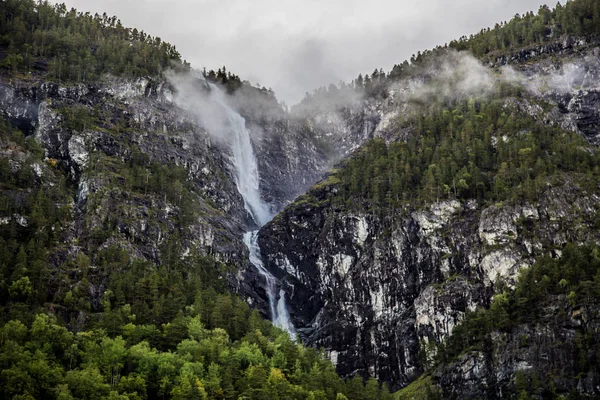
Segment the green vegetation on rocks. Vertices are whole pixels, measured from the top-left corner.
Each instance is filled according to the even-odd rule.
[[[49,78],[64,81],[86,82],[96,80],[104,74],[135,77],[156,75],[167,68],[182,69],[190,67],[182,59],[174,46],[139,30],[124,27],[116,17],[80,12],[72,8],[68,10],[65,4],[53,4],[47,1],[21,0],[8,0],[0,3],[0,49],[6,52],[0,62],[0,66],[13,73],[26,73],[30,71],[48,72]]]
[[[557,183],[568,173],[581,174],[581,182],[592,184],[598,180],[600,171],[600,156],[595,148],[589,145],[581,135],[544,124],[514,107],[509,107],[504,97],[498,96],[494,99],[452,101],[444,105],[434,103],[424,115],[401,120],[400,124],[415,130],[406,141],[391,142],[388,146],[383,139],[373,139],[355,153],[324,181],[314,187],[312,194],[326,187],[338,187],[329,198],[333,204],[346,204],[349,208],[376,212],[409,204],[413,207],[447,199],[467,200],[472,199],[487,203],[518,199],[534,200],[545,190]]]

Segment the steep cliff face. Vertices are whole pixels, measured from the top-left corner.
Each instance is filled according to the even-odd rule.
[[[502,204],[482,208],[475,202],[452,201],[434,204],[422,210],[399,209],[385,216],[329,208],[326,188],[311,192],[316,202],[298,203],[287,209],[261,231],[260,241],[267,264],[271,269],[285,271],[292,316],[307,342],[327,348],[342,374],[369,373],[400,386],[406,385],[422,373],[424,352],[427,342],[438,342],[449,335],[467,311],[487,304],[499,278],[512,285],[519,269],[530,265],[536,257],[567,241],[582,242],[599,237],[594,225],[600,205],[599,192],[590,193],[570,182],[549,191],[535,203]],[[307,302],[306,292],[311,294]]]
[[[148,207],[164,211],[165,220],[169,212],[177,214],[177,206],[154,195],[146,205],[143,200],[111,186],[111,176],[106,174],[104,168],[112,169],[118,175],[118,162],[127,163],[139,155],[153,163],[183,167],[194,186],[200,206],[213,220],[198,220],[192,230],[202,234],[184,239],[189,246],[194,239],[203,251],[221,253],[225,260],[234,259],[239,250],[227,244],[237,233],[235,228],[225,226],[223,217],[219,220],[217,211],[229,213],[238,226],[238,232],[247,220],[241,199],[229,175],[227,159],[213,149],[208,137],[169,102],[170,92],[164,84],[145,80],[125,81],[116,79],[103,85],[79,85],[75,87],[64,87],[50,83],[35,84],[4,82],[2,86],[2,111],[10,118],[21,118],[44,149],[46,158],[55,160],[69,175],[77,190],[76,202],[81,216],[98,214],[98,220],[92,220],[89,226],[82,226],[77,235],[84,235],[109,218],[114,218],[122,224],[119,228],[129,240],[149,240],[136,251],[158,262],[159,256],[142,247],[158,248],[160,238],[146,230],[155,220],[142,217],[149,212]],[[83,113],[92,115],[88,126],[69,126],[70,110],[79,110]],[[222,230],[225,234],[213,241],[216,230]]]
[[[544,313],[533,323],[520,325],[508,331],[494,331],[487,342],[488,347],[482,351],[467,351],[456,360],[433,371],[432,376],[440,388],[444,398],[459,399],[474,399],[478,398],[501,399],[511,394],[524,392],[551,397],[576,393],[585,398],[596,398],[600,392],[598,387],[599,379],[595,366],[595,355],[596,345],[593,338],[599,333],[597,306],[595,302],[585,307],[574,307],[569,304],[565,296],[556,296],[545,304]]]
[[[321,109],[317,108],[311,109],[305,117],[306,124],[314,131],[314,135],[322,142],[327,144],[338,158],[342,158],[350,154],[361,146],[364,142],[377,136],[382,135],[386,132],[389,114],[395,111],[396,107],[393,97],[385,99],[364,97],[355,93],[351,101],[345,98],[340,99],[341,104],[333,109],[329,108]]]
[[[280,119],[265,121],[259,124],[250,120],[249,127],[253,137],[259,165],[261,181],[261,195],[264,200],[271,205],[274,211],[279,211],[288,203],[307,190],[324,175],[331,166],[334,156],[326,151],[323,145],[317,141],[312,133],[299,122],[284,116]]]
[[[397,389],[410,385],[425,393],[450,398],[599,396],[600,200],[600,85],[599,10],[591,0],[578,0],[552,11],[542,7],[537,18],[533,13],[417,56],[386,74],[381,70],[347,84],[319,89],[288,112],[270,90],[253,87],[225,70],[196,75],[172,46],[106,18],[31,2],[10,2],[5,5],[0,48],[0,313],[4,322],[0,343],[5,349],[2,393],[35,396],[76,393],[79,378],[110,376],[112,388],[124,392],[133,384],[141,397],[183,395],[184,389],[205,397],[233,397],[277,392],[280,398],[389,398],[388,389],[370,378],[364,386],[359,377],[373,376]],[[343,383],[317,352],[297,346],[229,291],[277,322],[311,346],[323,348],[341,375],[358,377]],[[276,283],[262,267],[252,231],[274,216],[258,233],[264,266],[281,281]],[[115,78],[106,73],[154,78]],[[58,84],[59,79],[88,83]],[[457,49],[470,49],[479,59]],[[76,335],[79,330],[100,330]]]
[[[386,117],[395,110],[393,99],[368,99],[361,93],[352,93],[351,102],[348,97],[341,96],[338,103],[330,104],[326,107],[311,106],[301,112],[284,112],[274,98],[265,98],[264,93],[257,93],[247,89],[236,92],[233,101],[240,113],[245,117],[255,145],[260,169],[262,197],[271,205],[275,211],[279,211],[292,200],[303,194],[326,174],[329,169],[338,161],[349,155],[367,141],[386,132],[388,122]]]
[[[517,68],[525,74],[531,82],[535,82],[535,93],[548,101],[555,106],[546,118],[548,122],[558,124],[566,129],[580,132],[587,138],[589,142],[597,145],[599,141],[598,132],[598,121],[600,117],[600,50],[594,42],[587,43],[583,40],[565,39],[562,43],[550,48],[542,48],[519,54],[515,59],[526,64],[516,64]],[[530,58],[546,54],[549,53],[560,60],[543,58],[532,65],[526,62]]]

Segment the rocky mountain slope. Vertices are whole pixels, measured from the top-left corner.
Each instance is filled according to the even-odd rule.
[[[286,209],[260,231],[260,241],[266,265],[285,279],[292,317],[307,343],[325,347],[341,374],[370,374],[401,388],[422,375],[437,345],[447,339],[468,313],[487,306],[501,285],[513,286],[521,269],[531,266],[538,257],[548,254],[559,256],[564,244],[598,242],[597,227],[600,193],[595,177],[590,181],[582,174],[560,169],[551,178],[543,178],[542,186],[533,196],[513,197],[496,197],[496,201],[483,200],[480,194],[457,196],[456,181],[428,200],[420,201],[418,187],[393,206],[386,206],[383,192],[380,203],[346,195],[353,181],[344,179],[347,163],[341,163],[339,169]],[[541,126],[553,126],[576,132],[586,138],[585,151],[594,152],[600,123],[598,76],[599,72],[597,43],[567,38],[558,45],[533,48],[510,56],[497,59],[496,67],[510,65],[510,78],[506,78],[507,72],[495,79],[503,83],[521,85],[530,93],[524,97],[501,96],[502,110],[516,119],[521,114]],[[457,388],[470,378],[473,386],[481,385],[484,378],[454,371],[451,379],[445,370],[438,375],[443,387]],[[381,136],[390,141],[405,140],[407,132],[420,132],[417,124],[400,124]],[[396,120],[416,102],[403,91],[411,85],[400,85],[397,96]],[[511,142],[513,135],[525,135],[529,128],[502,136],[494,127],[491,131],[492,151],[498,152],[497,142]],[[389,172],[382,166],[368,179],[354,185],[369,185],[381,175],[387,181]],[[499,358],[510,359],[520,358],[495,342]],[[477,362],[464,358],[464,364],[453,368],[478,372]],[[515,374],[486,364],[487,374]],[[460,398],[471,392],[456,389],[451,393]],[[363,186],[356,189],[364,195],[376,189]],[[557,381],[556,386],[567,392],[573,387]],[[586,394],[597,393],[591,386],[582,383]],[[366,156],[366,168],[378,158]],[[563,348],[560,357],[568,357],[568,348]],[[408,98],[408,109],[400,103]],[[478,100],[484,105],[487,100],[483,97]],[[393,184],[387,196],[394,193]]]
[[[8,122],[36,140],[43,151],[43,159],[34,160],[18,151],[10,151],[13,144],[6,142],[5,149],[11,172],[32,169],[36,175],[35,180],[44,187],[50,174],[67,175],[67,186],[75,192],[62,200],[68,209],[69,223],[61,234],[63,244],[55,257],[56,264],[83,255],[92,259],[98,250],[116,246],[126,249],[133,257],[161,264],[171,257],[184,259],[192,253],[210,255],[227,264],[237,266],[235,274],[229,276],[230,284],[267,315],[264,283],[248,262],[247,250],[241,235],[255,225],[236,187],[229,144],[211,137],[199,120],[200,110],[182,109],[176,100],[176,88],[165,80],[111,78],[88,84],[62,85],[38,79],[18,79],[5,77],[0,84],[0,110]],[[246,117],[258,157],[262,197],[270,203],[273,213],[316,182],[342,154],[324,150],[323,140],[318,138],[315,129],[285,115],[276,102],[267,99],[262,110],[243,108],[262,96],[258,89],[247,88],[245,93],[232,100]],[[104,278],[102,273],[90,288],[94,304],[101,304]],[[26,225],[28,216],[16,213],[6,216],[5,225],[22,219]],[[206,96],[207,89],[198,81],[195,89],[198,96]],[[346,125],[338,125],[338,131],[346,130]]]
[[[80,253],[93,255],[96,250],[116,245],[127,249],[134,257],[162,263],[166,260],[165,244],[172,242],[177,257],[184,257],[192,251],[213,255],[225,263],[244,265],[247,259],[247,250],[241,241],[242,234],[254,223],[244,208],[244,203],[235,185],[227,147],[211,141],[209,134],[172,101],[173,94],[167,83],[142,79],[128,80],[114,78],[99,84],[67,86],[37,81],[4,80],[0,88],[0,109],[9,121],[34,137],[43,149],[46,162],[27,165],[18,162],[20,152],[10,152],[10,143],[4,144],[12,172],[33,167],[37,179],[44,183],[48,168],[65,171],[75,193],[65,206],[71,209],[72,222],[64,233],[64,257],[72,257]],[[327,168],[327,159],[309,139],[267,128],[257,147],[267,154],[277,154],[277,158],[263,157],[265,163],[277,164],[276,172],[279,176],[263,176],[266,188],[279,182],[299,180],[303,185],[310,185],[315,176]],[[309,157],[317,163],[315,170],[297,168],[303,157]],[[84,114],[88,120],[83,122],[76,121],[76,113]],[[280,203],[290,199],[285,192],[279,195]],[[94,292],[101,296],[102,288],[93,288]],[[302,173],[308,174],[308,178],[294,176]]]

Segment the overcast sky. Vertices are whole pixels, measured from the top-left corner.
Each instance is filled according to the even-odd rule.
[[[66,4],[79,10],[117,15],[125,26],[138,28],[175,45],[184,58],[196,68],[216,69],[224,65],[243,79],[272,88],[278,97],[290,105],[298,102],[306,91],[341,80],[350,81],[360,73],[370,73],[376,68],[382,68],[386,71],[418,51],[446,43],[465,34],[475,33],[481,29],[509,19],[516,14],[538,9],[541,4],[555,5],[556,1],[525,0],[264,0],[66,0]]]

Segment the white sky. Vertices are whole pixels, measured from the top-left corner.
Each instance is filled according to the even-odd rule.
[[[137,28],[175,45],[184,58],[196,68],[216,69],[224,65],[243,79],[272,88],[278,97],[291,105],[299,101],[306,92],[339,80],[350,81],[360,73],[372,73],[375,68],[383,68],[386,72],[418,51],[428,49],[509,19],[517,13],[536,11],[542,3],[553,6],[555,2],[539,0],[384,0],[359,1],[355,0],[96,0],[65,0],[66,4],[79,10],[116,15],[125,26]]]

